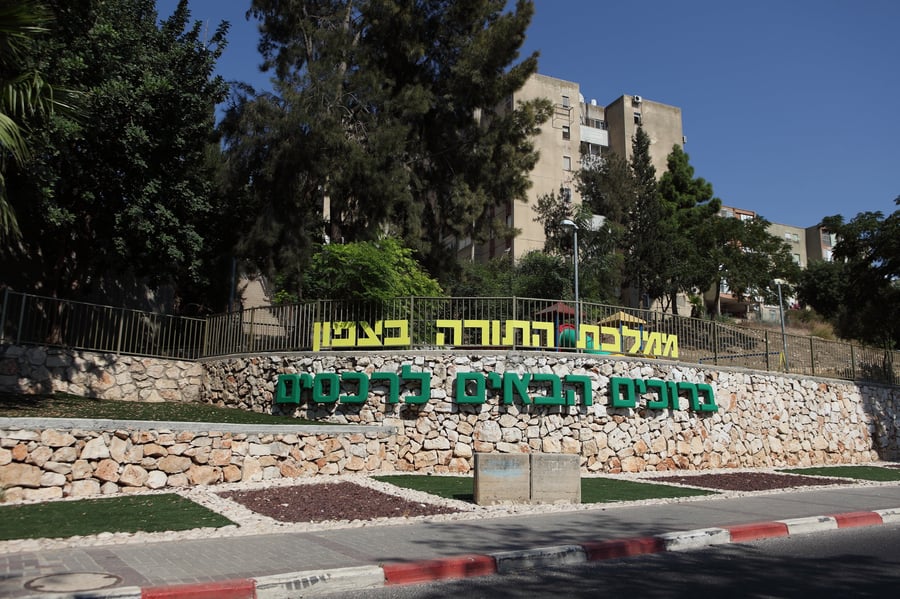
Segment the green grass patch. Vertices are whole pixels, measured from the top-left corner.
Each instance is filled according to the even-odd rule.
[[[819,467],[788,469],[779,469],[780,472],[795,474],[831,477],[837,477],[864,480],[881,482],[900,481],[900,469],[896,469],[874,466],[830,466],[826,467]]]
[[[229,519],[176,494],[159,494],[155,495],[139,495],[69,501],[55,501],[36,504],[0,506],[0,540],[43,538],[62,538],[111,532],[152,532],[186,530],[203,527],[220,527],[234,524]]]
[[[717,493],[712,491],[610,478],[581,478],[582,503],[603,503],[709,495]],[[445,498],[473,502],[474,498],[474,477],[399,475],[376,476],[374,479],[397,486],[417,490]]]
[[[237,424],[317,424],[316,422],[280,415],[263,414],[234,408],[223,408],[206,404],[172,402],[150,403],[89,398],[65,394],[24,395],[0,393],[0,417],[25,418],[79,418],[152,421],[232,423]]]

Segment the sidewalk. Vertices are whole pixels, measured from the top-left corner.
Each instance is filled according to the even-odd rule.
[[[168,597],[298,597],[391,584],[476,575],[651,552],[687,549],[711,544],[804,533],[840,527],[900,522],[900,484],[882,484],[750,495],[646,505],[612,504],[589,509],[449,522],[423,521],[311,532],[237,536],[32,551],[0,555],[0,597],[16,599],[27,597]]]

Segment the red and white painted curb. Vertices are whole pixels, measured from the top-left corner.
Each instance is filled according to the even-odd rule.
[[[466,555],[420,561],[302,572],[208,583],[146,588],[130,587],[67,596],[80,599],[284,599],[395,585],[411,584],[505,573],[537,567],[553,567],[646,554],[697,549],[717,544],[736,543],[845,528],[900,523],[900,507],[882,510],[853,512],[674,532],[651,536],[482,554]]]

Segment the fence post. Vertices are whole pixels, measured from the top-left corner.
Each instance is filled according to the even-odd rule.
[[[764,333],[765,360],[766,367],[766,371],[770,371],[770,363],[769,346],[769,342],[768,329]]]
[[[258,308],[251,308],[250,322],[249,327],[248,340],[248,344],[246,350],[249,354],[253,352],[254,340],[254,328],[256,312]]]
[[[814,346],[814,342],[811,336],[809,340],[810,348],[810,360],[811,374],[815,376],[815,363]]]
[[[414,302],[415,296],[411,295],[409,299],[409,315],[410,345],[411,350],[416,347],[415,338],[414,339],[415,331],[415,317]]]
[[[3,343],[5,340],[6,314],[8,302],[8,299],[10,291],[9,287],[4,288],[4,297],[2,305],[2,309],[0,309],[0,343]]]
[[[718,366],[718,338],[719,326],[717,322],[713,321],[712,323],[713,329],[713,342],[714,348],[713,346],[714,356],[714,364]]]
[[[125,308],[123,307],[120,311],[120,319],[117,334],[116,355],[120,355],[121,351],[122,338],[123,334],[124,319],[125,315]]]
[[[26,296],[23,294],[21,297],[20,309],[19,320],[17,330],[16,345],[21,345],[21,339],[25,312]]]
[[[207,357],[208,353],[209,331],[209,322],[210,316],[206,315],[202,321],[203,333],[203,339],[201,348],[201,352],[198,358],[202,358]]]
[[[851,344],[850,347],[851,374],[851,380],[856,380],[856,373],[854,345]]]

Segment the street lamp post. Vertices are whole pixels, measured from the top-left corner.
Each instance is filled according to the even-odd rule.
[[[571,227],[573,231],[573,237],[574,247],[573,252],[574,274],[574,290],[575,312],[575,340],[576,350],[578,342],[580,330],[580,316],[579,286],[578,231],[578,227],[576,223],[570,219],[564,219],[560,224],[565,227]]]
[[[777,286],[779,305],[780,321],[782,340],[783,354],[785,367],[785,371],[789,371],[787,346],[786,345],[785,323],[784,316],[784,311],[781,285],[787,281],[780,279],[773,279]]]

